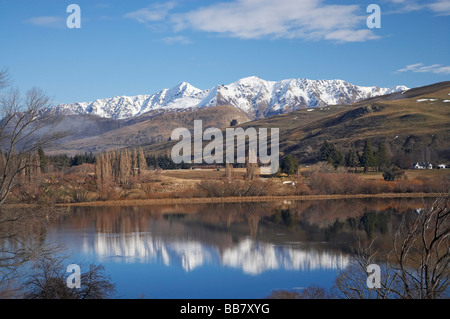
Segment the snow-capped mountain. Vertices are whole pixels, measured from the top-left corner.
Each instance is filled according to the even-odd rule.
[[[266,81],[257,77],[246,77],[228,85],[219,85],[207,90],[199,90],[188,83],[184,82],[170,89],[164,89],[152,95],[140,95],[132,97],[124,96],[118,96],[107,99],[101,99],[90,102],[57,105],[52,109],[58,113],[69,115],[91,114],[107,118],[124,119],[143,114],[150,111],[159,110],[187,109],[194,107],[206,107],[222,105],[231,105],[245,111],[251,118],[263,118],[271,115],[285,113],[303,108],[318,107],[337,104],[350,104],[368,98],[408,90],[406,86],[396,86],[391,88],[369,87],[357,86],[341,80],[323,80],[291,79],[279,81]]]

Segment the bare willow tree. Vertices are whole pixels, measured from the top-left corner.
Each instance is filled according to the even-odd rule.
[[[6,68],[2,68],[4,69],[0,70],[0,89],[7,87],[10,81],[10,77],[7,69]]]
[[[23,279],[26,275],[29,263],[37,257],[44,258],[58,252],[59,248],[52,242],[45,242],[42,240],[45,235],[48,222],[55,216],[60,214],[59,210],[44,210],[37,208],[5,209],[0,210],[0,299],[20,297],[22,293],[23,285]]]
[[[45,147],[68,134],[56,130],[60,118],[48,110],[51,105],[51,101],[40,88],[32,88],[26,92],[25,97],[20,93],[18,89],[11,89],[2,95],[0,99],[0,149],[4,156],[0,169],[0,206],[5,202],[20,173],[36,163],[29,160],[31,154],[36,154],[39,148]],[[0,73],[0,89],[7,87],[9,83],[9,74],[5,68]]]
[[[336,282],[337,289],[345,298],[410,299],[437,299],[449,296],[450,264],[450,220],[449,195],[437,199],[430,205],[425,204],[422,210],[411,219],[404,215],[401,223],[394,235],[392,248],[381,258],[378,250],[373,249],[373,241],[366,247],[359,247],[353,263],[346,269],[342,271]],[[381,276],[378,287],[369,289],[367,283],[368,274],[366,273],[368,265],[380,263]],[[382,258],[386,261],[381,263]]]
[[[110,276],[106,274],[102,265],[89,264],[89,266],[84,267],[80,277],[80,288],[70,288],[67,284],[67,275],[66,270],[67,260],[60,257],[54,257],[52,258],[44,258],[36,259],[32,268],[34,269],[28,277],[25,286],[25,293],[24,297],[27,299],[103,299],[113,297],[116,292],[116,284],[112,282]]]

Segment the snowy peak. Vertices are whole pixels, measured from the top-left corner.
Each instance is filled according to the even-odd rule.
[[[183,98],[198,94],[202,92],[201,90],[194,87],[190,84],[186,82],[183,82],[172,88],[167,90],[163,90],[167,95],[167,99],[171,101],[174,100]]]
[[[219,85],[207,90],[201,90],[184,81],[170,89],[164,89],[152,95],[140,95],[132,97],[124,96],[118,96],[108,99],[100,99],[92,102],[74,103],[55,106],[52,110],[62,114],[90,114],[108,118],[121,119],[137,116],[153,110],[187,109],[194,107],[208,107],[222,105],[231,105],[240,109],[253,118],[261,118],[277,114],[285,113],[303,108],[318,107],[336,104],[350,104],[368,98],[408,90],[406,86],[396,86],[391,88],[369,87],[357,86],[342,80],[325,80],[291,79],[279,81],[267,81],[255,76],[250,76],[227,85]]]

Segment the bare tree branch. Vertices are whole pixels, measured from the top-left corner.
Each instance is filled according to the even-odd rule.
[[[22,171],[35,164],[30,159],[31,155],[37,153],[39,148],[43,148],[69,134],[66,132],[57,131],[56,128],[62,118],[48,111],[51,105],[51,101],[41,89],[35,88],[31,88],[23,98],[17,89],[10,89],[0,100],[0,155],[5,154],[5,160],[0,163],[0,206],[4,203],[15,183],[17,177]],[[7,71],[0,71],[0,88],[8,83]]]
[[[337,288],[346,298],[371,298],[374,291],[376,298],[429,299],[441,298],[447,296],[449,292],[450,276],[450,226],[449,195],[436,199],[430,206],[424,205],[424,209],[410,221],[405,214],[393,238],[393,245],[391,250],[385,255],[386,263],[383,268],[384,278],[381,283],[381,287],[374,290],[369,289],[365,283],[367,276],[365,272],[367,267],[380,253],[373,250],[373,241],[365,247],[359,246],[356,252],[355,259],[351,267],[341,272],[336,282]]]

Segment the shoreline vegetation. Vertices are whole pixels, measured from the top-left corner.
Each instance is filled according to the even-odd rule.
[[[21,176],[6,203],[1,206],[5,208],[88,206],[132,206],[225,203],[307,201],[318,200],[387,198],[425,198],[447,196],[450,189],[450,170],[406,170],[404,176],[393,181],[384,180],[381,172],[349,172],[345,169],[338,169],[322,164],[301,168],[294,175],[280,174],[276,176],[260,176],[256,174],[250,176],[247,168],[204,169],[144,170],[139,174],[128,177],[126,183],[109,178],[98,179],[93,164],[86,163],[66,171],[45,173],[32,176]]]
[[[116,200],[112,201],[102,201],[64,204],[57,204],[57,206],[122,206],[153,205],[165,205],[188,204],[227,203],[252,202],[287,201],[300,201],[323,200],[346,199],[387,198],[424,198],[426,197],[431,198],[449,195],[444,193],[387,193],[385,194],[365,194],[343,195],[297,195],[291,196],[287,195],[283,196],[254,196],[232,197],[213,197],[191,198],[177,198],[155,199]]]
[[[100,201],[65,203],[57,203],[53,205],[56,207],[84,207],[129,206],[165,205],[194,204],[225,203],[269,202],[278,201],[288,202],[295,201],[337,200],[344,199],[384,199],[407,198],[435,198],[448,196],[448,193],[382,193],[380,194],[360,194],[338,195],[294,195],[268,196],[214,197],[182,198],[164,198],[142,199],[128,199]],[[41,204],[6,204],[2,207],[7,208],[35,207]]]

